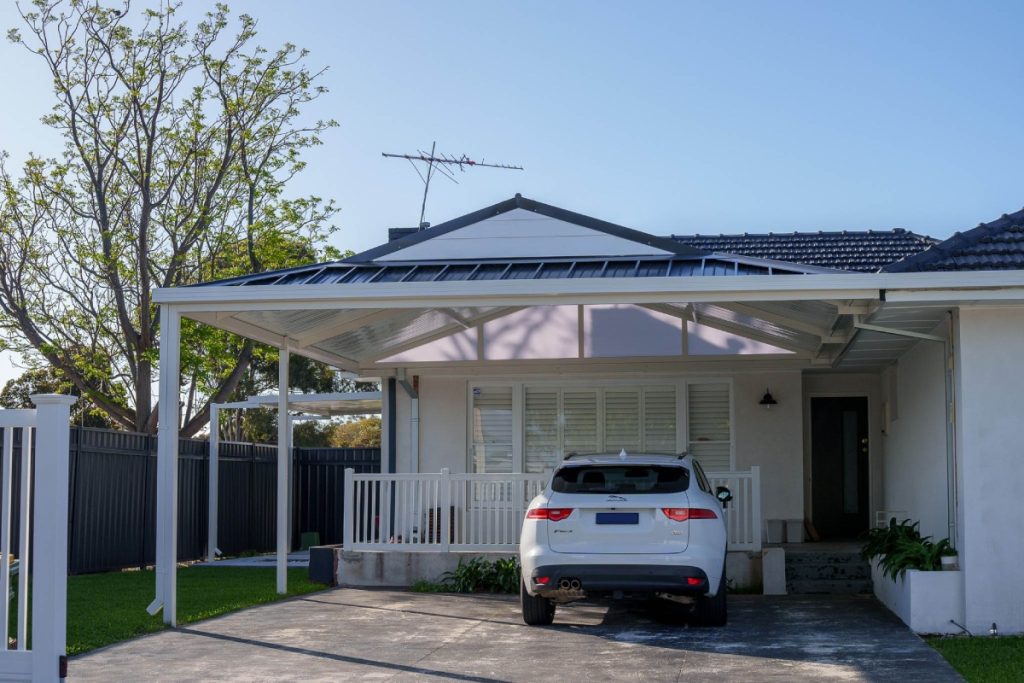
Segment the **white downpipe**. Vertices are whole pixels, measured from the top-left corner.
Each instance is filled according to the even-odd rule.
[[[277,442],[277,503],[276,584],[278,594],[285,594],[287,590],[288,520],[288,487],[289,479],[288,468],[289,460],[288,453],[289,439],[288,399],[289,377],[289,350],[286,345],[279,353],[278,437]]]
[[[207,560],[213,562],[219,553],[217,546],[218,540],[219,480],[219,417],[220,405],[213,403],[210,407],[210,426],[208,470],[208,531]]]
[[[164,623],[176,627],[176,570],[177,548],[177,516],[178,498],[177,494],[180,376],[180,312],[172,306],[162,305],[160,311],[160,344],[157,473],[156,595],[148,610],[153,615],[162,608]]]

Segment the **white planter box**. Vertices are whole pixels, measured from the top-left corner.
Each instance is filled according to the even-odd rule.
[[[895,581],[882,574],[875,559],[871,563],[875,596],[916,633],[956,634],[962,632],[950,620],[964,624],[964,601],[963,580],[962,571],[930,571],[908,570],[903,577]]]

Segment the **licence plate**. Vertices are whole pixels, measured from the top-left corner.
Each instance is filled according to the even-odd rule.
[[[638,513],[634,512],[627,513],[623,512],[596,513],[596,523],[600,525],[611,524],[631,524],[635,525],[639,523],[639,517]]]

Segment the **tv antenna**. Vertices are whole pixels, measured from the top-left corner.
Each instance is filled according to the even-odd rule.
[[[436,149],[436,141],[433,141],[429,154],[421,150],[416,154],[404,154],[382,153],[383,157],[388,158],[407,159],[424,183],[424,189],[418,228],[422,229],[426,227],[425,220],[425,207],[431,181],[436,170],[453,182],[458,184],[454,171],[465,172],[466,168],[480,167],[510,170],[524,170],[522,166],[497,163],[486,163],[483,159],[476,161],[463,154],[458,157],[443,153],[437,154]],[[426,164],[426,174],[421,172],[418,163]]]

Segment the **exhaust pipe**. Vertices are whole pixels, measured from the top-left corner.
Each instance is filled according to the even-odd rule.
[[[574,578],[570,581],[569,585],[572,590],[578,590],[581,588],[581,584],[580,580]]]
[[[566,578],[562,578],[559,582],[559,588],[563,590],[568,590],[571,585],[570,580]]]

